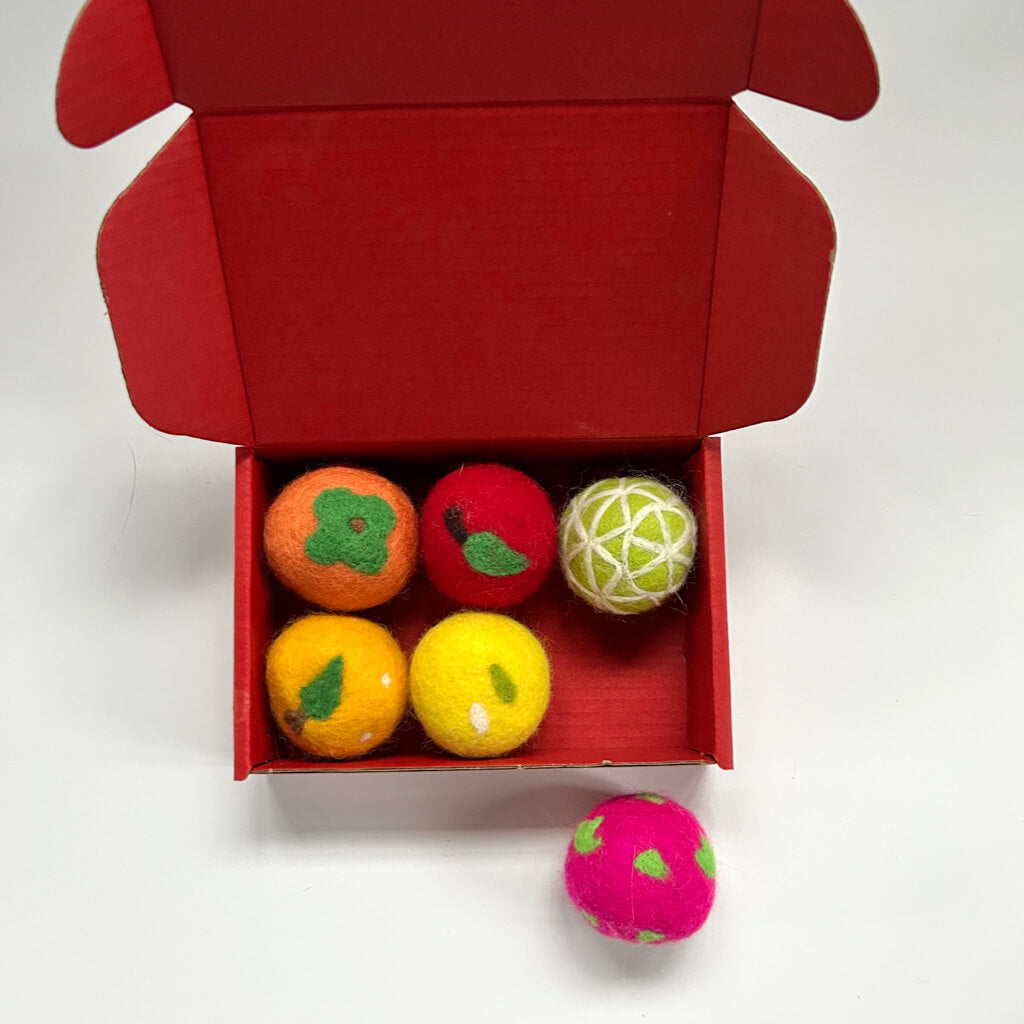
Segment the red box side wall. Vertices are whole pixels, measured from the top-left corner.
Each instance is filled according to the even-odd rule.
[[[235,559],[235,631],[234,650],[235,668],[234,715],[235,777],[241,779],[247,776],[252,767],[268,760],[276,755],[273,725],[264,692],[264,653],[270,640],[269,591],[267,574],[262,561],[262,526],[267,506],[267,467],[250,448],[241,448],[236,451]]]
[[[690,498],[698,520],[700,558],[694,572],[686,602],[687,657],[689,679],[713,679],[712,686],[690,685],[687,690],[688,743],[696,749],[710,754],[722,768],[733,768],[725,551],[724,510],[722,483],[720,438],[708,438],[684,466]]]

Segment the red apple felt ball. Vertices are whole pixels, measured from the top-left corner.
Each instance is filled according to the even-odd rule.
[[[460,467],[440,480],[430,492],[423,507],[421,527],[421,548],[427,573],[438,590],[459,603],[482,608],[503,608],[523,601],[538,589],[552,565],[556,550],[556,521],[550,500],[539,484],[522,472],[497,464],[477,464]]]

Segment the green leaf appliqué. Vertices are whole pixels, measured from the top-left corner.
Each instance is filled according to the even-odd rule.
[[[443,516],[445,527],[462,549],[463,556],[470,567],[481,574],[493,577],[506,577],[516,575],[526,570],[531,564],[528,558],[510,547],[498,536],[488,531],[472,531],[465,525],[463,509],[456,504],[445,509]]]
[[[487,531],[481,531],[469,535],[463,544],[463,555],[470,567],[482,574],[493,577],[507,577],[517,575],[529,568],[531,562],[524,555],[508,546],[499,536]]]
[[[640,944],[645,944],[662,941],[665,937],[664,935],[655,931],[647,930],[642,930],[637,933],[636,942]]]
[[[707,878],[714,878],[716,873],[716,865],[714,852],[706,836],[702,836],[701,845],[694,855],[694,859]]]
[[[389,503],[377,495],[358,495],[347,488],[328,488],[317,495],[311,506],[318,523],[317,529],[305,542],[305,554],[317,564],[329,566],[341,563],[366,575],[374,575],[383,569],[388,559],[387,541],[397,522],[395,511]]]
[[[666,798],[657,794],[649,793],[636,794],[636,798],[647,802],[659,805],[666,803]]]
[[[657,880],[663,880],[669,876],[669,869],[658,850],[651,848],[638,853],[634,860],[634,869]]]
[[[576,852],[584,855],[592,853],[602,845],[602,839],[596,835],[596,831],[604,821],[603,815],[592,819],[586,819],[579,824],[574,835],[574,847]]]
[[[300,700],[302,710],[308,718],[320,721],[328,719],[340,704],[342,690],[343,664],[343,657],[339,655],[329,661],[322,671],[300,691]]]
[[[492,664],[489,669],[493,685],[497,696],[503,702],[509,704],[515,701],[517,694],[517,686],[505,669],[499,664]]]

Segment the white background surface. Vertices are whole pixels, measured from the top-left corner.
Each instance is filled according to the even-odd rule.
[[[652,769],[231,779],[232,453],[227,447],[155,434],[130,409],[93,268],[94,237],[105,209],[182,119],[175,110],[91,153],[68,147],[53,128],[52,83],[78,0],[6,0],[0,15],[2,418],[0,747],[0,1018],[6,1022],[527,1021],[798,1022],[1024,1020],[1024,822],[1022,622],[1022,214],[1024,9],[1018,0],[860,0],[883,71],[883,100],[868,118],[850,125],[752,96],[742,105],[829,198],[841,241],[815,394],[796,417],[729,436],[724,440],[737,770]],[[599,938],[575,917],[560,894],[560,863],[571,825],[600,797],[637,788],[661,790],[689,804],[707,824],[720,860],[720,899],[705,931],[681,947],[637,949]]]

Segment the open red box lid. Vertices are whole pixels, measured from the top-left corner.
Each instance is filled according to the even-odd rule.
[[[811,389],[834,246],[832,223],[822,199],[735,107],[730,97],[748,88],[847,119],[866,113],[877,96],[877,73],[864,33],[845,0],[525,0],[511,8],[468,0],[203,0],[92,0],[73,29],[61,68],[57,115],[64,135],[79,146],[96,145],[178,100],[195,114],[112,208],[101,233],[98,262],[129,390],[140,415],[162,430],[248,445],[305,448],[544,438],[691,439],[791,413]]]

